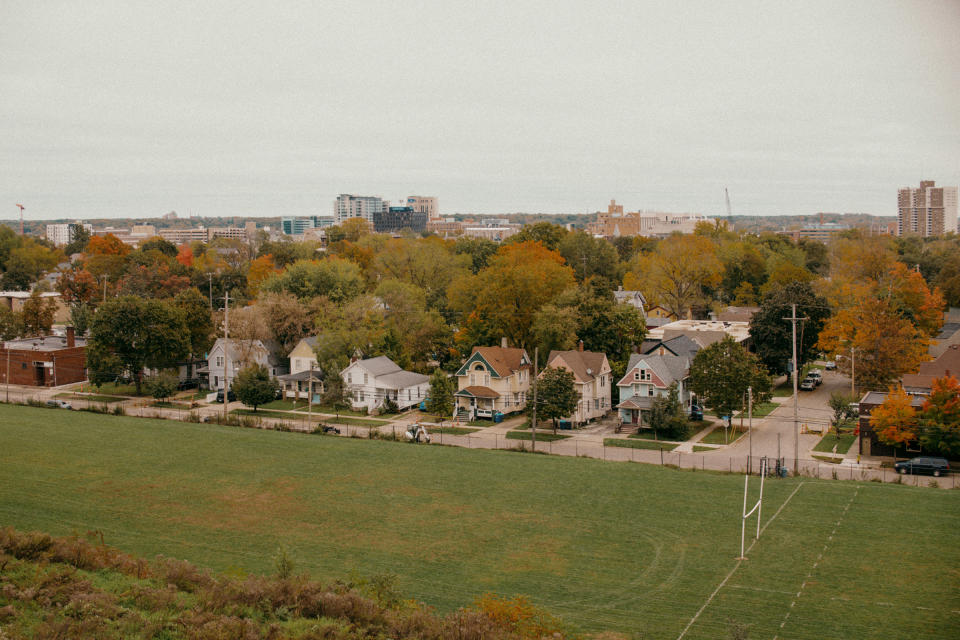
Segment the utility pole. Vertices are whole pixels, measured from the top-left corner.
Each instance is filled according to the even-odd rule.
[[[103,302],[107,301],[106,300],[107,285],[108,275],[104,274],[104,283],[103,298]]]
[[[313,375],[313,361],[311,360],[310,362],[308,384],[308,424],[312,424],[312,403],[313,395],[312,391]]]
[[[20,218],[19,234],[22,236],[24,235],[24,225],[23,212],[25,208],[23,205],[19,203],[15,205],[19,208]]]
[[[224,360],[223,375],[224,385],[223,407],[224,417],[224,422],[226,422],[227,416],[227,410],[229,402],[229,383],[227,375],[228,350],[229,336],[229,291],[225,291],[225,297],[224,338],[223,348]]]
[[[211,314],[213,310],[212,297],[212,273],[208,273],[209,287],[209,294],[210,308]]]
[[[798,409],[798,376],[799,370],[797,354],[797,339],[796,324],[798,320],[806,320],[806,317],[800,318],[796,317],[796,303],[791,303],[791,317],[782,319],[792,322],[792,362],[794,406],[793,417],[795,441],[795,459],[794,472],[798,475],[799,467],[799,432]]]
[[[9,403],[10,383],[10,347],[9,343],[5,343],[6,355],[6,374],[5,378],[6,384],[6,402]]]
[[[531,450],[535,451],[536,442],[537,414],[537,373],[538,347],[535,347],[535,356],[533,364],[533,377],[532,381],[533,391],[533,406],[531,426],[531,441],[532,445]]]
[[[748,387],[748,418],[749,440],[748,469],[748,475],[752,474],[752,387]]]

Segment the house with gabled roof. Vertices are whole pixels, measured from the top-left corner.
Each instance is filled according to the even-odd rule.
[[[354,410],[366,409],[372,413],[379,411],[387,400],[392,401],[401,411],[417,405],[429,395],[429,376],[404,370],[385,355],[363,360],[355,360],[340,373]]]
[[[209,389],[224,389],[226,379],[231,387],[237,373],[253,363],[264,366],[271,377],[276,377],[287,373],[288,369],[285,359],[279,353],[281,345],[271,340],[241,340],[218,338],[208,353],[206,369],[197,370],[198,374],[207,374]]]
[[[297,399],[302,398],[307,398],[311,389],[314,395],[314,402],[319,402],[324,390],[323,379],[325,374],[319,367],[315,349],[317,345],[318,336],[312,336],[301,339],[289,353],[290,373],[277,377],[283,388],[284,397]]]
[[[690,360],[686,357],[674,355],[663,348],[647,354],[632,354],[628,363],[626,374],[617,384],[620,402],[617,406],[621,422],[628,427],[643,427],[656,399],[668,396],[671,385],[676,383],[680,402],[685,412],[689,412],[693,397],[688,388],[688,383]]]
[[[574,382],[579,398],[578,404],[574,414],[565,418],[575,424],[583,424],[603,416],[612,409],[611,398],[612,380],[611,369],[606,354],[583,350],[583,343],[581,340],[578,350],[564,351],[550,351],[545,368],[564,368],[574,373]]]
[[[456,415],[469,421],[479,417],[492,418],[497,412],[505,414],[522,411],[526,405],[531,379],[532,362],[524,349],[507,347],[505,337],[500,347],[474,347],[470,356],[457,372],[458,390],[455,394]]]

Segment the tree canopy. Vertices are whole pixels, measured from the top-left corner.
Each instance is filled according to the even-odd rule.
[[[690,387],[706,405],[714,409],[719,416],[732,416],[733,411],[743,408],[748,388],[752,387],[754,401],[760,403],[768,399],[772,381],[756,355],[749,352],[732,338],[728,336],[723,339],[699,351],[694,358],[690,368]]]

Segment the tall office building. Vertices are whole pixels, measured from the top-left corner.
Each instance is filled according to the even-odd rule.
[[[386,207],[383,198],[372,196],[361,196],[350,194],[340,194],[334,204],[334,215],[338,224],[342,224],[346,219],[357,217],[365,219],[373,226],[374,221],[374,214],[383,213]]]
[[[87,231],[89,235],[93,236],[93,226],[87,223],[78,222],[74,223],[46,224],[46,238],[56,246],[63,246],[68,244],[73,240],[77,227],[82,227]]]
[[[935,187],[935,181],[921,181],[919,189],[904,188],[898,189],[898,210],[897,235],[939,236],[949,232],[958,230],[958,187]]]
[[[327,216],[311,216],[307,217],[286,217],[281,219],[281,232],[288,235],[303,235],[307,230],[330,226],[336,223],[336,218]]]
[[[428,221],[435,221],[440,219],[438,207],[438,202],[436,197],[413,196],[408,196],[406,200],[407,206],[412,208],[415,213],[426,213]]]

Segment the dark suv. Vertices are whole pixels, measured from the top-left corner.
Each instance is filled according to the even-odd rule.
[[[950,472],[949,464],[947,460],[943,458],[931,457],[920,457],[910,460],[898,462],[894,465],[895,470],[901,474],[908,474],[930,473],[934,476],[937,477]]]
[[[224,393],[223,389],[219,389],[217,394],[216,403],[223,403],[224,399]],[[231,388],[228,392],[228,401],[232,402],[236,401],[236,396],[233,390]]]

